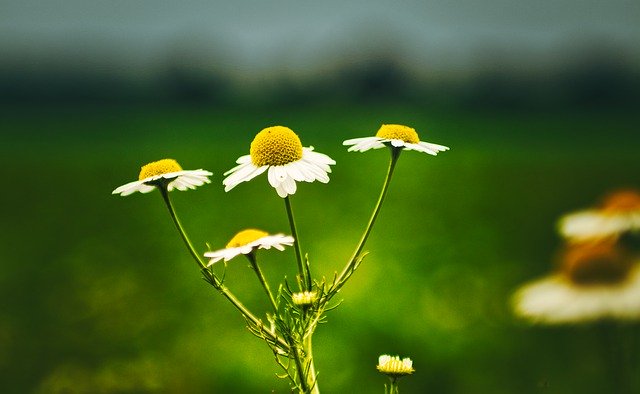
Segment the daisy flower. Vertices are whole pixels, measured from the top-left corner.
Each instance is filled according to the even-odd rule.
[[[221,260],[228,261],[241,254],[248,255],[252,253],[257,249],[269,249],[273,247],[278,250],[283,251],[285,246],[291,246],[294,242],[294,238],[290,236],[286,236],[282,234],[269,235],[268,233],[261,230],[253,229],[246,229],[236,234],[229,242],[224,249],[207,252],[203,255],[210,259],[208,267]]]
[[[407,126],[395,124],[387,124],[382,125],[374,137],[367,137],[351,139],[344,141],[342,145],[349,146],[348,151],[364,152],[371,149],[379,149],[387,146],[426,153],[434,156],[443,151],[449,150],[448,147],[436,144],[421,141],[415,129]]]
[[[227,177],[222,181],[227,192],[242,182],[246,182],[267,171],[269,184],[275,188],[279,196],[284,198],[295,193],[297,188],[296,183],[303,181],[308,182],[319,181],[323,183],[329,182],[330,165],[334,165],[335,161],[328,156],[313,151],[313,147],[303,147],[299,138],[291,129],[281,126],[275,126],[266,128],[259,132],[251,143],[249,155],[242,156],[236,161],[239,165],[223,174]]]
[[[392,378],[397,378],[405,375],[409,375],[415,372],[411,358],[406,358],[400,359],[400,356],[380,355],[379,358],[377,367],[376,367],[378,371]]]
[[[559,233],[569,240],[579,242],[590,239],[610,237],[615,237],[627,231],[640,231],[640,195],[637,191],[629,190],[621,190],[613,193],[606,197],[600,207],[593,209],[584,210],[569,214],[560,219],[558,226]]]
[[[625,320],[640,319],[640,263],[635,262],[616,247],[613,241],[582,244],[572,244],[562,257],[560,271],[526,285],[516,292],[513,300],[516,314],[532,321],[549,324],[578,323],[610,318]]]
[[[173,159],[163,159],[142,166],[139,175],[139,180],[125,184],[113,190],[112,194],[119,194],[122,196],[127,196],[137,191],[141,193],[147,193],[153,191],[157,186],[165,186],[171,192],[174,188],[183,191],[189,189],[193,189],[206,183],[210,183],[209,177],[212,173],[203,169],[195,170],[183,170],[181,166]]]

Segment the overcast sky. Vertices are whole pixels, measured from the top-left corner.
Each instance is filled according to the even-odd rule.
[[[186,61],[214,64],[222,69],[261,71],[287,69],[296,72],[327,66],[337,59],[357,59],[378,52],[396,53],[409,61],[412,66],[435,70],[464,68],[496,53],[542,64],[569,49],[600,45],[626,50],[634,59],[640,58],[640,1],[606,0],[448,0],[402,1],[362,0],[352,1],[258,0],[218,1],[189,0],[177,1],[128,0],[91,1],[87,0],[0,0],[0,62],[12,64],[82,61],[89,67],[117,68],[130,72],[150,69],[171,57],[187,57]]]

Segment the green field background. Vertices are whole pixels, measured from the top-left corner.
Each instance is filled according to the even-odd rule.
[[[185,169],[203,168],[213,172],[212,183],[193,191],[172,193],[176,208],[195,245],[201,250],[223,247],[235,232],[250,227],[289,234],[284,204],[263,176],[225,193],[220,182],[237,157],[247,154],[252,137],[264,127],[279,124],[293,128],[302,141],[337,160],[329,184],[301,184],[292,199],[304,251],[309,253],[314,277],[331,276],[342,268],[359,239],[382,185],[389,152],[347,153],[342,140],[373,135],[382,123],[402,123],[416,128],[422,139],[452,147],[436,157],[414,152],[402,153],[385,204],[366,248],[371,253],[339,295],[343,302],[316,331],[314,346],[321,390],[325,393],[382,393],[386,379],[375,371],[378,355],[385,353],[413,358],[416,374],[401,381],[402,393],[613,393],[622,379],[638,380],[639,325],[607,323],[562,327],[532,326],[513,317],[509,299],[518,287],[553,270],[553,256],[561,244],[554,227],[560,215],[595,204],[607,192],[623,187],[639,187],[640,118],[629,111],[518,112],[445,110],[418,105],[361,104],[268,107],[140,106],[24,108],[2,110],[1,178],[3,182],[0,257],[0,386],[4,393],[288,393],[288,381],[279,379],[270,349],[246,331],[242,317],[203,280],[175,230],[158,192],[122,197],[110,195],[113,188],[136,179],[141,165],[166,157],[177,159]],[[268,309],[259,284],[242,258],[229,262],[226,283],[246,305],[261,315]],[[258,252],[271,286],[296,274],[294,250]]]

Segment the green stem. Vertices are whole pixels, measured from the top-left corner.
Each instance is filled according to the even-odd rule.
[[[304,345],[305,365],[308,365],[308,371],[307,376],[308,386],[310,386],[310,393],[314,394],[318,394],[320,393],[318,385],[316,379],[316,372],[314,364],[312,349],[312,333],[311,331],[304,340]]]
[[[397,382],[397,378],[390,378],[389,394],[399,394],[399,388]]]
[[[301,290],[309,290],[311,287],[311,277],[309,271],[305,268],[305,264],[303,262],[301,248],[298,234],[293,213],[289,196],[286,196],[284,199],[289,222],[293,238],[294,238],[294,246],[298,268],[299,276],[305,285],[301,287]]]
[[[263,288],[267,294],[274,310],[274,313],[277,313],[278,307],[272,292],[264,275],[257,262],[255,254],[253,252],[246,255],[250,263],[252,268],[256,274]]]
[[[160,191],[166,205],[169,211],[171,217],[177,229],[189,251],[191,255],[199,266],[201,270],[208,271],[204,260],[200,255],[195,249],[193,245],[189,239],[180,222],[178,218],[172,203],[170,199],[168,191],[166,186],[162,185],[157,187]]]
[[[300,357],[300,351],[298,347],[294,346],[293,350],[292,348],[294,360],[296,364],[296,369],[298,374],[298,378],[300,381],[300,388],[304,394],[309,394],[309,388],[306,377],[304,371],[304,364]]]
[[[388,190],[393,173],[394,170],[402,149],[401,148],[391,147],[391,156],[387,172],[384,183],[375,207],[363,234],[350,259],[341,273],[335,282],[334,289],[336,293],[344,283],[345,281],[353,271],[358,259],[370,234],[377,217],[380,211]]]
[[[241,303],[229,289],[224,286],[216,276],[208,269],[204,260],[197,252],[193,246],[178,218],[168,193],[166,186],[160,185],[158,187],[175,225],[190,253],[198,265],[202,273],[210,284],[219,291],[249,320],[257,327],[264,327],[263,323]],[[264,330],[265,334],[273,341],[285,350],[289,349],[289,344],[284,341],[275,334],[268,330]]]

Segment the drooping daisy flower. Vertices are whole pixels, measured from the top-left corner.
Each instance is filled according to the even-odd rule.
[[[412,360],[410,358],[406,358],[400,359],[399,356],[381,355],[379,358],[377,367],[376,367],[378,371],[392,378],[396,378],[414,373],[415,371]]]
[[[387,124],[382,125],[374,137],[367,137],[351,139],[344,141],[342,145],[349,146],[348,151],[364,152],[371,149],[377,149],[389,146],[426,153],[434,156],[443,151],[449,150],[448,147],[436,144],[421,141],[415,129],[407,126],[394,124]]]
[[[204,253],[204,257],[211,258],[207,266],[210,266],[221,260],[228,261],[237,256],[242,254],[247,255],[252,253],[257,249],[269,249],[273,247],[278,250],[283,251],[285,246],[291,246],[294,242],[294,238],[290,236],[286,236],[282,234],[269,235],[268,233],[261,230],[253,229],[246,229],[236,234],[229,242],[224,249]]]
[[[142,166],[139,175],[139,180],[125,184],[115,189],[111,194],[119,194],[122,196],[127,196],[137,191],[141,193],[147,193],[152,191],[159,186],[165,186],[169,192],[175,189],[182,191],[189,189],[193,189],[206,183],[210,183],[209,177],[212,173],[203,169],[195,170],[183,170],[179,164],[173,159],[163,159]]]
[[[303,147],[299,138],[291,129],[283,126],[275,126],[266,128],[259,132],[251,143],[249,155],[242,156],[236,161],[239,165],[224,173],[226,177],[222,182],[227,192],[239,184],[250,180],[268,170],[268,181],[276,190],[279,196],[283,198],[295,193],[297,189],[296,182],[308,182],[319,181],[323,183],[329,182],[330,165],[334,165],[335,161],[326,155],[312,151],[313,147]]]
[[[515,311],[520,316],[535,322],[551,324],[578,323],[610,318],[625,320],[640,319],[640,264],[628,256],[611,241],[580,244],[571,244],[562,257],[560,271],[526,285],[516,292],[513,300]]]
[[[571,241],[579,242],[591,239],[611,237],[616,237],[627,231],[640,231],[640,193],[632,190],[625,190],[612,193],[606,197],[599,208],[585,210],[566,215],[559,220],[558,227],[559,232],[566,238]]]

